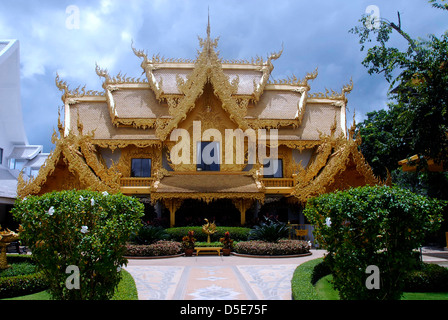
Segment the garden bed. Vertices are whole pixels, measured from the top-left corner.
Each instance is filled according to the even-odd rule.
[[[11,268],[0,271],[0,299],[18,296],[38,292],[47,289],[48,285],[42,273],[37,271],[37,267],[33,261],[32,256],[27,255],[7,254],[7,260],[11,267]]]
[[[162,258],[177,257],[183,255],[183,250],[181,242],[160,240],[152,244],[147,245],[127,244],[126,249],[125,258]]]
[[[242,241],[238,243],[234,246],[234,252],[232,252],[233,255],[249,257],[257,257],[278,258],[295,257],[306,256],[311,255],[309,243],[305,241],[299,240],[280,240],[276,242],[269,242],[256,240],[254,241]]]

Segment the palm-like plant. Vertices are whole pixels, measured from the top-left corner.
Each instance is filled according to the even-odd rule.
[[[170,236],[165,230],[164,228],[144,223],[140,230],[135,234],[132,235],[130,241],[140,245],[145,245],[152,244],[160,240],[169,240]]]
[[[284,223],[265,217],[265,221],[260,223],[259,225],[254,227],[249,233],[249,240],[260,240],[270,242],[276,242],[283,238],[287,238],[289,234],[289,230],[288,226]]]

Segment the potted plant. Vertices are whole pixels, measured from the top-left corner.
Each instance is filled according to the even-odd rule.
[[[222,249],[224,257],[225,256],[229,256],[231,251],[233,247],[233,241],[230,237],[230,233],[227,231],[222,239],[221,237],[220,240],[220,241],[223,245],[223,249]]]
[[[194,245],[196,240],[194,237],[194,231],[190,230],[187,235],[182,238],[182,243],[185,251],[185,255],[188,256],[192,256],[194,249]]]

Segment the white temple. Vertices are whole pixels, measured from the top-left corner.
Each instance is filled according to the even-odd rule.
[[[20,91],[20,48],[18,40],[0,40],[0,225],[8,224],[11,217],[8,217],[8,213],[14,203],[17,193],[17,183],[19,174],[23,170],[25,179],[37,175],[37,173],[49,155],[42,152],[44,148],[40,145],[29,145],[23,122]]]

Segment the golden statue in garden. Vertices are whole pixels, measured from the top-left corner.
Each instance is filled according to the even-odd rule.
[[[208,219],[204,219],[206,222],[207,223],[202,226],[202,230],[206,235],[207,233],[207,243],[210,243],[210,235],[215,233],[217,232],[216,227],[216,226],[215,222],[211,223],[210,223]]]

